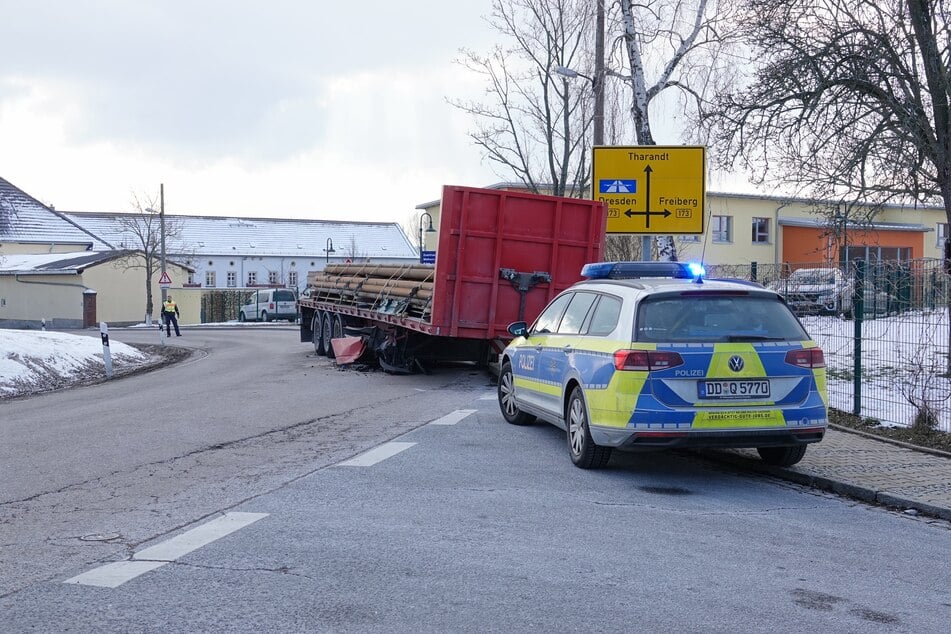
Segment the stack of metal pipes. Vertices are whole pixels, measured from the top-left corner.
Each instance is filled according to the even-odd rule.
[[[428,318],[431,308],[435,267],[431,265],[391,265],[367,264],[329,264],[321,271],[308,272],[306,293],[316,300],[397,315]]]

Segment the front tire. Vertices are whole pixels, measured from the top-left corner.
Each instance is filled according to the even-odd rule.
[[[571,460],[578,467],[584,469],[596,469],[604,467],[611,456],[612,448],[596,445],[591,436],[588,421],[587,409],[581,387],[575,387],[570,396],[566,416],[567,438]]]
[[[534,420],[534,416],[527,414],[519,409],[515,398],[514,383],[514,378],[510,363],[506,361],[501,368],[500,373],[497,392],[500,409],[504,419],[511,424],[521,426],[531,424]]]
[[[769,465],[782,467],[791,466],[799,462],[803,458],[807,448],[806,444],[781,447],[760,447],[756,449],[762,460]]]

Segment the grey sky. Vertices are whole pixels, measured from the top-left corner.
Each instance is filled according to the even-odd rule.
[[[440,184],[484,185],[496,180],[465,135],[472,122],[445,102],[446,97],[467,97],[481,90],[480,80],[452,62],[461,46],[487,51],[496,37],[480,17],[490,12],[490,0],[427,0],[346,2],[182,0],[153,1],[81,0],[56,2],[3,0],[4,34],[0,39],[0,174],[30,193],[65,210],[109,211],[127,209],[133,192],[150,192],[164,181],[172,212],[365,219],[404,221],[415,204],[438,197]]]

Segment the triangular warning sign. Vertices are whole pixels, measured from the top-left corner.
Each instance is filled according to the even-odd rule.
[[[167,271],[163,271],[161,275],[159,280],[159,284],[171,284],[172,282],[170,277]]]

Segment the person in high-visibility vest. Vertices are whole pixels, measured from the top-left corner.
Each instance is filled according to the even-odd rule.
[[[181,336],[177,320],[180,313],[177,305],[169,294],[163,304],[162,313],[165,321],[166,333],[167,337],[171,335],[171,325],[174,325],[176,336]]]

